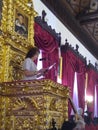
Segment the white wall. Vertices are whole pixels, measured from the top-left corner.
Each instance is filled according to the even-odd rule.
[[[41,16],[42,10],[46,10],[44,11],[48,14],[46,16],[46,20],[49,26],[50,24],[54,30],[55,29],[57,33],[60,32],[61,32],[61,38],[62,36],[61,43],[63,44],[65,43],[65,39],[67,39],[69,43],[70,44],[74,47],[77,45],[75,44],[79,45],[79,52],[85,57],[87,57],[87,62],[90,60],[93,65],[95,65],[95,63],[97,60],[85,47],[81,44],[65,26],[56,18],[58,17],[55,17],[51,11],[39,0],[33,0],[33,3],[35,11],[38,12],[39,16]]]

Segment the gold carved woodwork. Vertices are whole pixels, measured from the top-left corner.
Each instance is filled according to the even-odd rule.
[[[33,4],[31,0],[1,0],[1,5],[0,5],[2,9],[1,10],[2,13],[0,15],[1,16],[0,23],[0,81],[3,82],[17,80],[22,79],[22,63],[24,59],[25,55],[27,51],[30,46],[34,46],[34,25],[34,18],[37,14],[34,9],[33,6]],[[27,30],[27,34],[25,35],[18,33],[15,29],[15,25],[18,13],[20,13],[23,15],[25,26],[26,24]]]
[[[64,86],[47,79],[48,80],[42,79],[41,80],[23,81],[18,81],[1,83],[0,86],[2,94],[0,99],[1,101],[0,103],[3,103],[0,108],[2,111],[0,114],[2,115],[0,129],[3,130],[3,129],[8,130],[48,130],[53,128],[52,124],[52,120],[54,119],[56,123],[56,128],[59,129],[60,129],[63,122],[63,121],[68,119],[68,102],[69,90],[67,86]]]

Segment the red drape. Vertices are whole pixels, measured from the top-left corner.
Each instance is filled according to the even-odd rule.
[[[55,63],[57,64],[46,74],[46,78],[50,78],[49,77],[54,81],[57,81],[58,67],[59,60],[58,57],[58,49],[59,48],[55,49],[52,53],[48,54],[45,52],[42,53],[43,57],[47,57],[48,61],[44,61],[43,63],[43,67],[46,68],[46,67],[51,65]]]
[[[96,88],[97,98],[96,96],[97,100],[97,105],[96,103],[97,107],[97,118],[98,116],[98,84],[97,82]]]
[[[82,107],[80,108],[84,109],[85,103],[85,76],[86,68],[84,60],[83,62],[78,56],[77,61],[77,67],[78,65],[77,69],[78,67],[77,72],[77,79],[78,93],[79,107]]]
[[[74,62],[74,60],[71,61],[73,61],[73,65],[72,62],[70,64],[71,59],[74,59],[75,58],[73,54],[74,53],[72,53],[69,51],[65,52],[61,51],[62,61],[62,83],[63,85],[67,85],[70,89],[71,94],[70,92],[71,98],[72,96],[74,82],[74,75],[75,71],[73,66]],[[71,106],[69,102],[68,107],[68,114],[70,118],[71,109]]]
[[[71,92],[73,92],[73,84],[74,80],[75,66],[75,62],[76,62],[75,58],[76,58],[74,54],[70,51],[65,51],[67,52],[61,52],[62,58],[63,58],[62,63],[62,69],[63,67],[62,76],[62,84],[64,85],[68,85],[70,88]]]
[[[76,56],[71,50],[68,50],[65,52],[62,51],[61,53],[63,58],[63,64],[62,62],[63,66],[62,79],[62,84],[65,85],[69,86],[71,91],[71,97],[73,93],[73,91],[74,77],[74,73],[77,72],[77,78],[78,90],[79,96],[78,94],[79,102],[79,106],[83,108],[84,110],[84,97],[83,99],[85,84],[85,65],[83,61],[80,60],[82,59],[78,59],[80,58]],[[71,110],[71,109],[69,106],[69,114]]]
[[[49,33],[40,26],[39,24],[35,23],[34,27],[35,33],[34,37],[35,43],[36,46],[42,50],[42,56],[46,58],[46,61],[43,61],[43,67],[45,68],[55,63],[57,64],[46,74],[46,78],[52,79],[52,80],[56,81],[57,79],[57,70],[58,72],[57,68],[58,70],[59,57],[58,52],[59,44],[55,38]]]
[[[87,93],[88,96],[93,96],[93,98],[95,93],[93,92],[95,92],[96,78],[96,71],[95,73],[94,69],[89,68],[87,72],[88,74],[88,80]],[[93,112],[92,115],[93,117],[94,112],[94,100],[90,105],[88,102],[88,108],[90,112]]]
[[[85,130],[98,130],[98,125],[95,125],[91,124],[93,125],[86,125]]]

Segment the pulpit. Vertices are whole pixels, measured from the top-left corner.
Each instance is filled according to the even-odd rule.
[[[41,80],[24,81],[4,82],[0,84],[0,130],[51,130],[53,127],[53,120],[55,123],[55,127],[58,129],[56,130],[60,129],[63,122],[68,119],[68,102],[69,90],[67,86],[64,86],[51,80],[47,79],[39,79]]]

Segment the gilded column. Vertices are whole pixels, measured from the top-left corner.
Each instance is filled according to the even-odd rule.
[[[7,20],[7,31],[9,31],[11,33],[13,29],[13,16],[12,18],[14,11],[13,4],[13,0],[9,0],[7,1],[8,5],[8,9]],[[13,11],[12,12],[12,10],[13,10]]]
[[[3,48],[3,53],[2,58],[3,56],[2,63],[2,68],[3,66],[2,70],[3,68],[2,75],[2,81],[4,82],[9,81],[9,70],[10,56],[10,50],[11,52],[10,47],[9,45],[5,45],[1,48]]]
[[[0,130],[5,130],[5,124],[6,120],[5,122],[6,118],[5,120],[6,116],[6,102],[5,97],[1,97],[0,95]]]
[[[30,18],[29,28],[30,30],[28,35],[30,37],[28,38],[30,42],[30,44],[34,46],[34,17],[32,16]]]
[[[5,33],[7,28],[6,29],[7,21],[6,23],[7,19],[7,0],[2,0],[2,13],[1,26],[0,27],[3,33],[1,34]]]
[[[30,12],[29,10],[30,15],[30,19],[29,22],[30,20],[29,25],[29,38],[28,38],[30,42],[31,46],[32,45],[36,44],[34,42],[34,17],[37,16],[37,13],[34,9],[33,3],[31,2],[29,0],[29,3],[31,3],[30,6]]]

